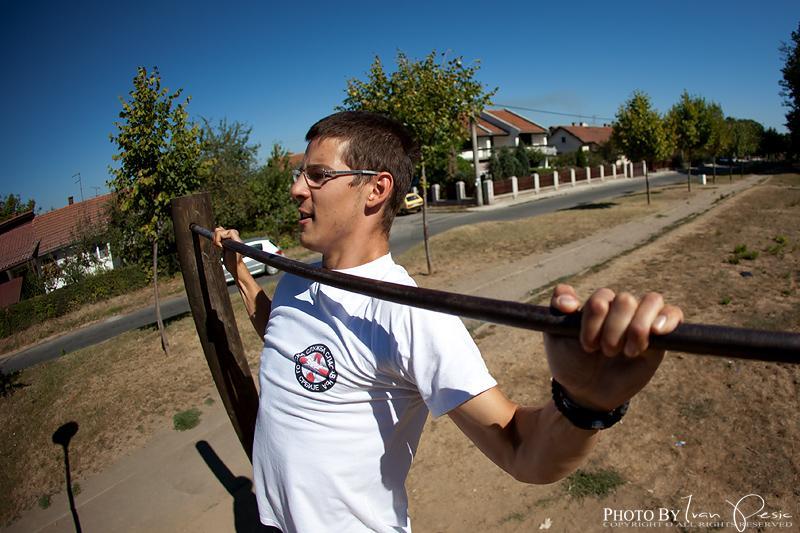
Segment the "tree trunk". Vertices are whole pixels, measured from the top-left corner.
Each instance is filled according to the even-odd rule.
[[[713,156],[713,160],[712,158],[713,164],[713,183],[716,184],[716,177],[717,173],[716,168],[716,156]]]
[[[646,190],[647,204],[648,205],[652,204],[651,203],[651,197],[649,180],[648,173],[645,173]]]
[[[162,319],[160,309],[160,305],[158,287],[157,261],[158,255],[158,247],[157,236],[153,242],[153,278],[155,302],[155,311],[158,328],[161,340],[162,348],[166,355],[169,356],[169,345]]]
[[[687,171],[687,181],[688,191],[691,192],[691,162],[690,157],[686,159]]]
[[[428,232],[427,215],[427,183],[424,160],[422,163],[422,174],[421,181],[423,204],[422,208],[423,218],[423,232],[425,255],[426,255],[427,271],[428,275],[432,274],[431,258],[430,257]]]
[[[733,156],[732,154],[729,158],[729,182],[732,183],[733,165]]]

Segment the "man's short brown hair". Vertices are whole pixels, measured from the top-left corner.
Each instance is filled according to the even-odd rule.
[[[305,137],[307,142],[318,141],[331,138],[340,140],[344,145],[341,155],[344,162],[352,169],[370,170],[390,173],[394,179],[394,187],[383,213],[383,229],[388,234],[395,216],[401,207],[406,193],[410,190],[414,167],[419,155],[417,144],[408,129],[399,122],[379,113],[360,111],[343,111],[331,115],[320,120],[311,127]],[[368,181],[372,176],[356,176],[351,183],[357,185]]]

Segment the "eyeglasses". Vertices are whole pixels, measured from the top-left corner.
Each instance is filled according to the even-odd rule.
[[[311,166],[313,167],[296,169],[292,170],[293,180],[296,182],[302,174],[305,178],[308,185],[321,186],[325,183],[340,176],[351,175],[378,175],[380,172],[369,170],[329,170],[322,167]]]

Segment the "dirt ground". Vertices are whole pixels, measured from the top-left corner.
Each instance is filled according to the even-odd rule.
[[[752,493],[765,498],[765,511],[793,515],[791,530],[800,530],[800,367],[675,353],[668,355],[651,384],[634,400],[624,421],[604,434],[585,471],[590,474],[608,470],[618,473],[625,483],[605,497],[574,498],[568,494],[571,480],[547,486],[528,486],[516,482],[484,458],[448,419],[429,420],[408,483],[412,521],[419,531],[530,531],[548,528],[552,531],[591,531],[651,529],[652,525],[604,527],[604,510],[679,510],[677,529],[699,531],[719,529],[734,531],[732,502]],[[602,285],[639,294],[655,289],[683,307],[688,321],[800,331],[800,178],[775,177],[644,248],[614,260],[599,271],[569,279],[584,296]],[[491,325],[477,332],[477,343],[505,394],[521,404],[538,404],[547,401],[550,382],[539,334]],[[734,248],[741,244],[759,252],[757,259],[729,263]],[[741,504],[751,511],[758,500],[754,496]]]
[[[636,398],[623,422],[605,434],[585,470],[590,494],[581,499],[568,494],[581,484],[575,479],[547,486],[528,486],[516,482],[483,457],[446,417],[429,421],[408,484],[413,526],[419,532],[479,530],[514,531],[603,531],[603,509],[683,509],[691,494],[693,512],[715,512],[730,520],[731,502],[753,492],[765,498],[767,510],[792,514],[795,527],[800,521],[800,456],[798,452],[800,369],[784,365],[670,354],[649,387]],[[53,429],[67,420],[80,420],[81,429],[73,441],[72,472],[77,483],[145,443],[157,429],[172,425],[172,415],[187,408],[204,408],[214,389],[190,317],[167,323],[174,355],[164,357],[153,329],[137,330],[22,373],[19,382],[27,385],[8,397],[0,397],[0,494],[0,524],[6,523],[41,497],[58,491],[63,473],[62,451],[50,442]],[[800,331],[800,226],[800,176],[775,178],[740,195],[655,242],[571,281],[584,295],[603,285],[639,293],[657,289],[684,308],[689,321]],[[515,401],[527,404],[545,403],[550,392],[540,335],[490,324],[475,332],[476,340],[502,389]],[[555,214],[595,228],[609,226],[628,200],[615,201],[618,205],[603,209]],[[238,299],[233,299],[239,327],[252,368],[256,369],[260,340],[249,325]],[[503,250],[507,226],[477,233],[489,254],[504,260],[524,250]],[[624,483],[601,498],[600,470],[618,474]],[[736,246],[759,252],[758,257],[731,264]],[[442,267],[442,284],[453,274]],[[549,223],[561,228],[565,218],[556,218]],[[409,266],[419,258],[401,258]],[[576,221],[599,216],[593,223]]]

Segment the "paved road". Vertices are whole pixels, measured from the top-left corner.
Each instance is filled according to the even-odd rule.
[[[511,220],[538,215],[639,191],[646,187],[643,179],[619,179],[592,186],[581,185],[574,189],[568,186],[564,187],[564,194],[542,198],[531,195],[530,200],[495,209],[481,209],[458,212],[440,212],[429,215],[429,234],[434,235],[459,226],[494,220]],[[152,306],[123,316],[116,316],[99,323],[66,334],[16,353],[0,362],[0,370],[6,373],[22,369],[113,338],[126,331],[155,324],[155,314]],[[392,253],[396,257],[422,240],[422,214],[418,213],[397,218],[393,227],[390,242]],[[165,321],[190,312],[187,298],[183,295],[166,300],[162,304],[162,315]],[[651,186],[656,187],[685,181],[685,176],[675,173],[665,173],[651,177]],[[263,276],[258,280],[263,285],[274,278]],[[232,285],[229,292],[236,292]]]
[[[563,194],[541,198],[533,195],[529,196],[529,200],[497,209],[485,210],[479,209],[454,213],[435,213],[428,216],[429,235],[434,235],[459,226],[488,221],[503,221],[535,216],[605,199],[617,197],[632,192],[642,191],[646,188],[643,178],[630,179],[619,179],[596,185],[580,185],[573,189],[569,186],[562,185]],[[398,217],[393,225],[390,243],[393,256],[398,256],[422,240],[422,213]],[[651,187],[660,187],[686,181],[686,175],[669,172],[650,177]]]

